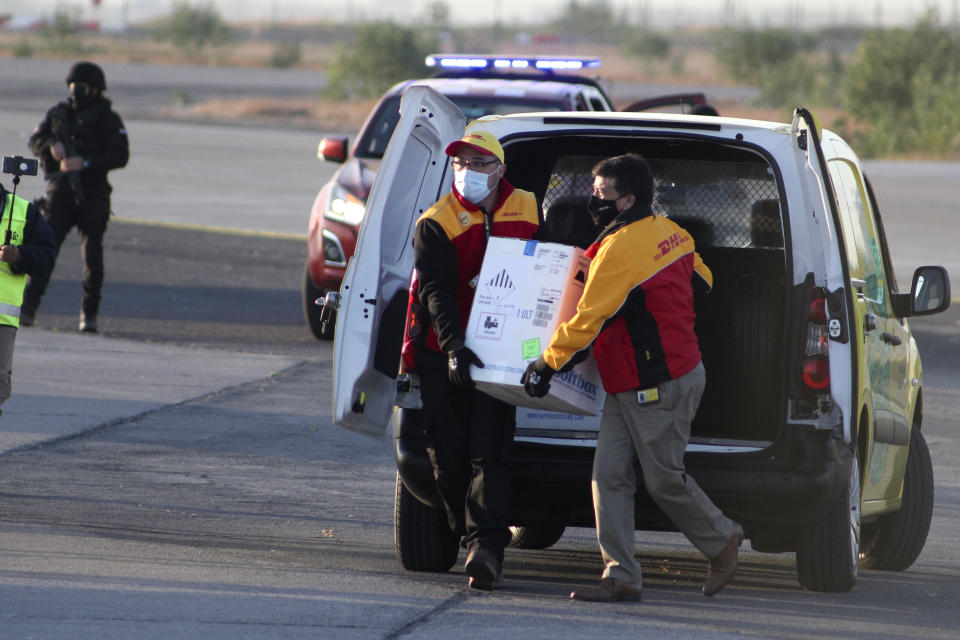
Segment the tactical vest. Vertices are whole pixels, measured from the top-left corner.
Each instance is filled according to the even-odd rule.
[[[27,274],[15,274],[11,271],[10,264],[6,262],[0,262],[0,324],[18,327],[24,291],[27,278]],[[22,245],[29,201],[19,197],[14,198],[11,194],[7,193],[3,203],[3,212],[0,221],[0,239],[5,236],[9,223],[11,232],[11,238],[9,244],[18,246]],[[11,214],[11,200],[13,200],[12,213],[12,225],[9,221]]]

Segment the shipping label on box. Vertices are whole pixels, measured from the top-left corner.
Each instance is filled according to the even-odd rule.
[[[584,286],[590,262],[578,247],[508,238],[491,237],[488,243],[467,328],[466,344],[485,364],[485,368],[471,367],[471,375],[480,390],[515,405],[594,416],[600,413],[605,395],[592,356],[566,373],[558,373],[552,378],[549,395],[539,399],[528,396],[519,381],[528,363],[539,357],[559,325],[573,316]]]

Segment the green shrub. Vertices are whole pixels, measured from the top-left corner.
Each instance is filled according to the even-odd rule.
[[[956,32],[940,25],[937,14],[932,11],[919,20],[914,27],[872,32],[866,35],[859,46],[856,59],[850,66],[844,80],[847,111],[862,125],[851,134],[865,150],[864,155],[923,153],[939,155],[960,153],[960,117],[957,107],[960,102],[960,41]]]
[[[424,59],[435,47],[432,37],[420,34],[422,30],[412,27],[405,27],[387,21],[361,25],[357,26],[353,44],[341,47],[328,71],[328,86],[326,92],[330,97],[338,99],[351,98],[377,97],[396,82],[415,77],[421,77],[425,74]]]
[[[18,58],[31,58],[34,54],[34,49],[29,39],[25,37],[19,40],[13,47],[12,52],[13,57]]]
[[[592,0],[588,1],[568,0],[559,12],[557,17],[550,22],[550,27],[555,31],[563,33],[571,40],[583,40],[589,42],[608,42],[618,40],[619,30],[612,6],[609,0]]]
[[[279,43],[275,46],[269,61],[270,66],[274,68],[289,68],[299,64],[302,58],[301,47],[300,43],[296,41],[288,41]]]
[[[641,29],[629,34],[625,47],[628,54],[642,59],[659,60],[666,60],[670,55],[672,47],[671,40],[666,36],[660,33],[645,29]]]
[[[82,49],[80,41],[75,32],[75,25],[79,17],[79,10],[75,9],[58,8],[54,15],[52,20],[44,24],[40,32],[45,42],[44,47],[47,51],[60,55],[70,55],[80,53]]]
[[[820,83],[825,65],[814,60],[812,54],[818,44],[817,36],[788,29],[776,28],[754,29],[724,29],[720,34],[717,50],[718,63],[735,82],[756,86],[760,89],[763,101],[770,106],[791,108],[800,103],[809,104],[821,97]]]
[[[174,4],[171,14],[160,22],[155,34],[160,40],[168,40],[189,58],[194,59],[201,57],[205,48],[209,46],[216,50],[228,44],[232,37],[229,26],[223,21],[215,7],[210,2],[193,6],[186,0],[180,0]]]

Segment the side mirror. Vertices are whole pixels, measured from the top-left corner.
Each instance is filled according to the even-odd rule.
[[[324,160],[333,162],[342,163],[346,160],[348,147],[348,138],[338,138],[324,137],[321,141],[318,147],[317,156]]]
[[[942,312],[949,307],[951,299],[949,276],[945,268],[940,266],[924,266],[918,268],[914,273],[910,295],[909,316],[915,316],[930,315]]]

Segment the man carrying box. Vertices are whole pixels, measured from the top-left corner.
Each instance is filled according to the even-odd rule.
[[[690,434],[690,427],[705,385],[705,374],[694,329],[693,283],[710,288],[713,276],[694,249],[692,237],[673,222],[652,212],[653,179],[649,166],[639,155],[630,154],[601,161],[593,170],[594,186],[589,209],[602,232],[586,252],[592,261],[575,317],[559,326],[546,349],[521,377],[527,394],[539,398],[547,393],[552,375],[592,344],[606,395],[593,467],[592,487],[598,540],[605,564],[600,584],[572,591],[573,599],[596,601],[640,600],[642,571],[634,556],[634,501],[636,486],[635,460],[639,461],[647,491],[672,521],[712,562],[702,592],[710,597],[727,585],[735,572],[743,529],[723,514],[685,471],[683,459]]]
[[[466,327],[488,238],[494,236],[532,239],[539,226],[539,210],[534,194],[514,188],[505,179],[504,152],[497,138],[486,132],[474,130],[445,148],[447,155],[453,156],[454,188],[419,218],[414,236],[415,270],[411,286],[403,353],[403,370],[420,375],[422,404],[421,418],[428,437],[428,449],[438,489],[452,530],[466,536],[467,554],[465,566],[469,587],[493,591],[501,582],[504,549],[511,537],[505,520],[511,501],[511,481],[507,465],[515,427],[515,407],[475,390],[469,365],[484,366],[474,352],[465,346]]]

